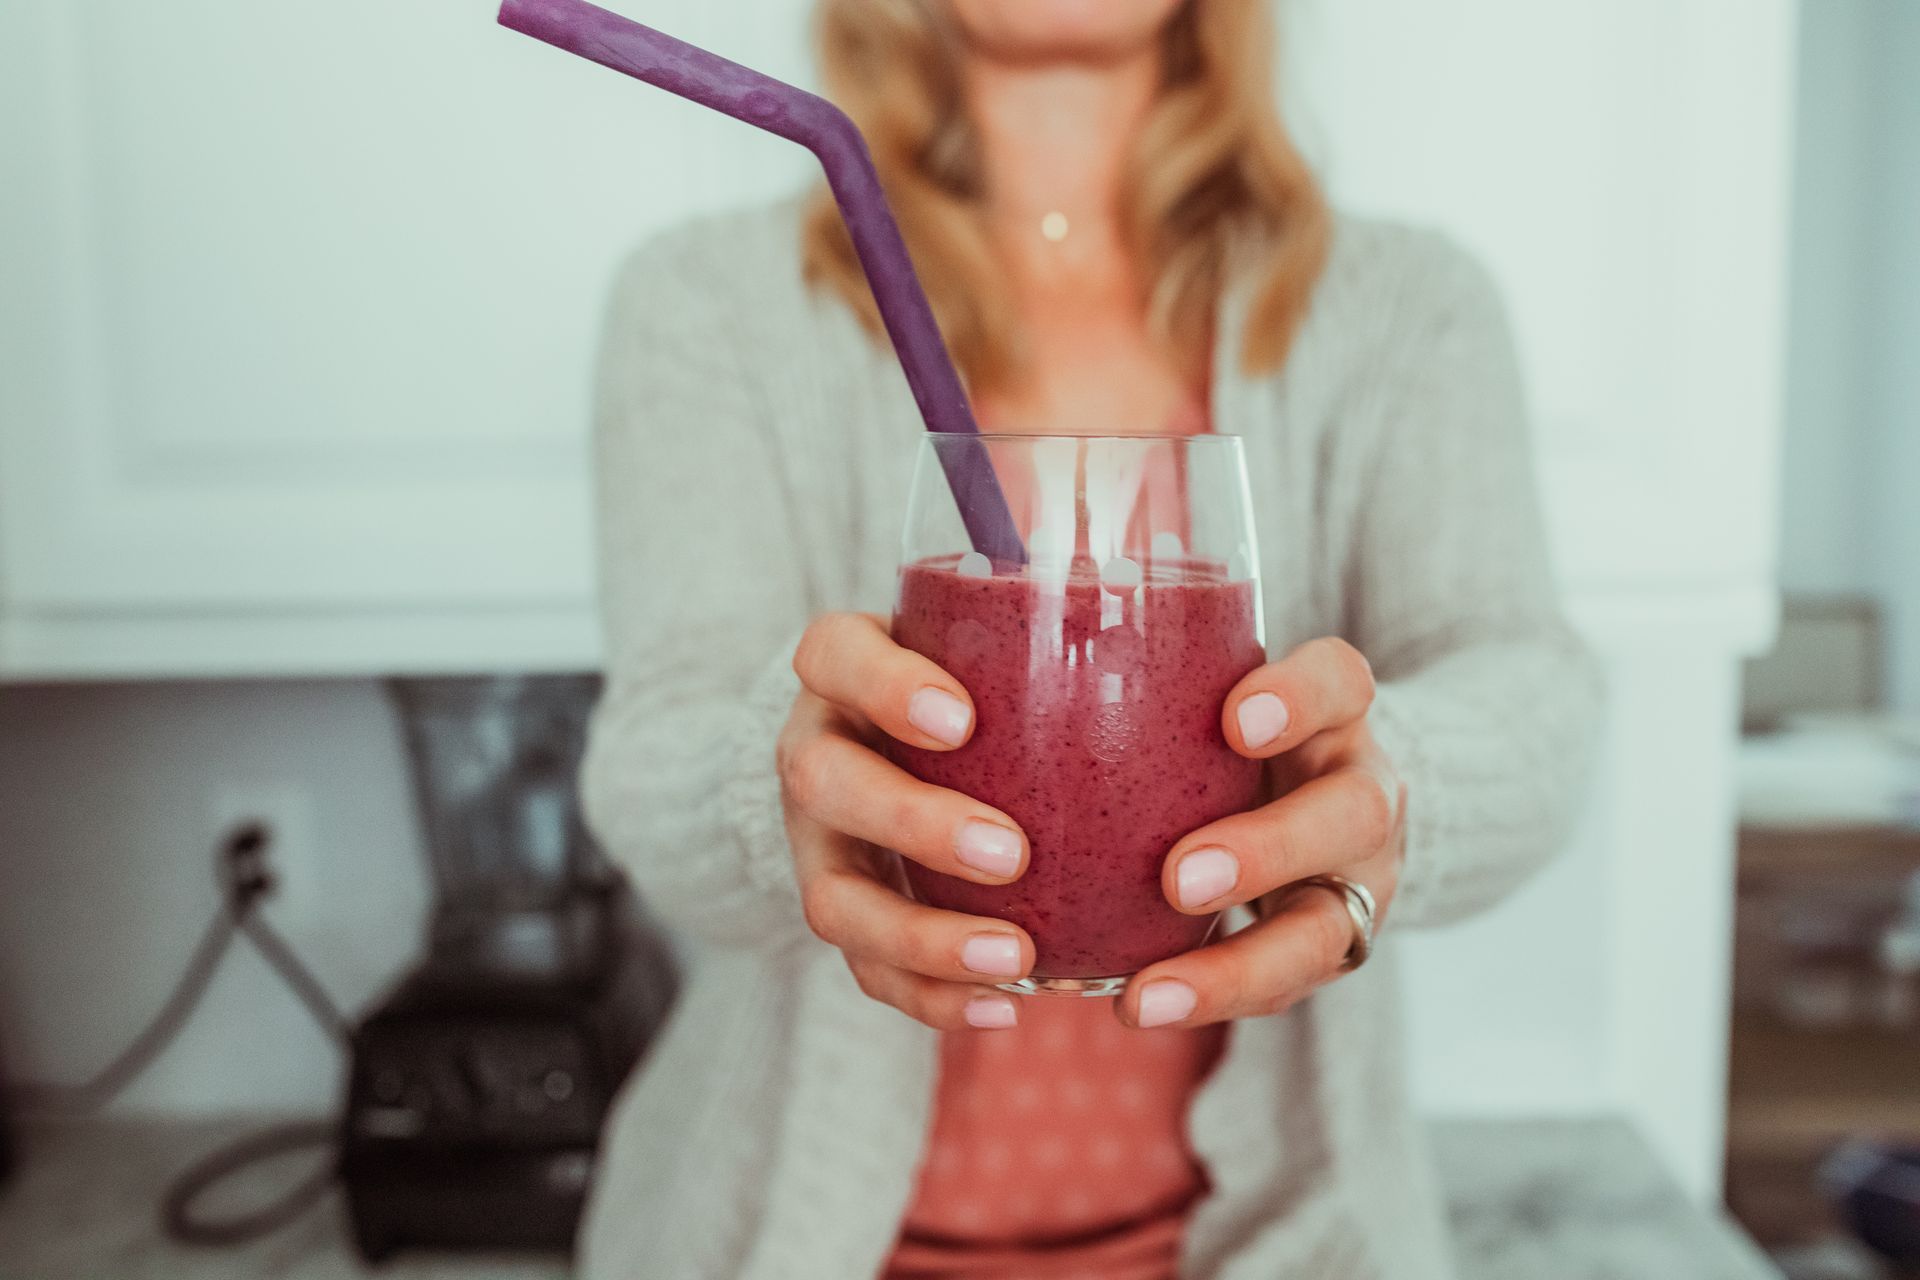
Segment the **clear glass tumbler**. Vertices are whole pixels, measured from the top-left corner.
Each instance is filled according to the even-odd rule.
[[[1010,886],[982,886],[904,863],[915,896],[932,906],[1011,920],[1029,931],[1038,949],[1033,975],[1006,988],[1024,993],[1112,996],[1141,967],[1204,943],[1215,921],[1176,912],[1161,892],[1161,862],[1177,839],[1205,823],[1252,806],[1259,797],[1262,766],[1231,751],[1220,727],[1225,694],[1264,658],[1256,544],[1241,442],[1230,436],[928,435],[920,447],[912,482],[893,626],[896,641],[933,659],[967,688],[976,708],[976,730],[965,748],[944,753],[891,744],[892,757],[915,776],[997,806],[1022,825],[1032,843],[1029,869]],[[976,494],[983,476],[995,476],[1026,552],[995,559],[973,549],[957,494]]]

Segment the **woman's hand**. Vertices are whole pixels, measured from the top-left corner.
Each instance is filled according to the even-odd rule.
[[[1012,1026],[1017,1019],[1015,1000],[990,984],[1023,977],[1034,962],[1034,944],[1022,929],[1005,921],[939,910],[909,900],[888,849],[936,871],[984,884],[1007,884],[1025,872],[1029,850],[1025,835],[1008,815],[965,796],[916,780],[874,750],[880,735],[933,751],[964,745],[975,725],[971,700],[957,681],[928,659],[893,642],[879,618],[863,614],[832,614],[809,625],[793,663],[803,685],[776,746],[787,831],[808,926],[825,941],[840,948],[862,991],[937,1029]]]
[[[1163,891],[1177,910],[1201,915],[1249,902],[1261,919],[1199,950],[1149,966],[1133,979],[1118,1004],[1121,1018],[1134,1026],[1194,1025],[1282,1011],[1341,973],[1354,940],[1352,920],[1340,893],[1322,886],[1298,886],[1307,877],[1335,873],[1370,890],[1383,917],[1395,891],[1404,854],[1404,786],[1366,726],[1375,686],[1366,660],[1344,640],[1314,639],[1243,678],[1226,699],[1222,719],[1227,740],[1240,755],[1269,760],[1275,800],[1263,807],[1214,822],[1181,839],[1163,863]]]

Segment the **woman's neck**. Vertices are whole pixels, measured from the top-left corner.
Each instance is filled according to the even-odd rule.
[[[967,105],[981,137],[988,213],[1005,244],[1030,265],[1041,266],[1062,247],[1073,248],[1070,258],[1104,257],[1119,246],[1119,194],[1129,152],[1158,90],[1161,76],[1160,57],[1156,48],[1121,62],[1098,65],[1019,65],[973,57],[966,66]]]

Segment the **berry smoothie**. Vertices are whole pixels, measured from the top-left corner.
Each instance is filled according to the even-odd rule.
[[[977,726],[967,746],[944,754],[893,744],[892,756],[915,776],[995,805],[1021,824],[1032,844],[1029,870],[1011,886],[982,886],[904,863],[914,893],[931,906],[1011,920],[1028,930],[1037,946],[1037,978],[1118,977],[1201,944],[1213,920],[1175,912],[1161,892],[1161,864],[1172,845],[1192,829],[1256,803],[1263,767],[1232,752],[1219,728],[1224,697],[1264,656],[1257,637],[1253,583],[1228,581],[1218,567],[1195,561],[1156,565],[1146,576],[1129,560],[1100,573],[1087,561],[1049,581],[1020,568],[990,569],[979,556],[946,556],[914,563],[902,569],[893,638],[939,663],[968,689],[976,708]]]

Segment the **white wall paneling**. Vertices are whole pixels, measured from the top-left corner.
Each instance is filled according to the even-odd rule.
[[[1540,5],[1521,0],[1434,5],[1411,0],[1302,0],[1289,8],[1300,129],[1346,206],[1443,225],[1494,266],[1514,311],[1535,403],[1560,567],[1571,588],[1706,588],[1771,579],[1793,104],[1794,6],[1786,1],[1692,0]]]
[[[583,444],[588,367],[600,295],[616,256],[648,231],[698,210],[788,189],[806,168],[792,149],[494,26],[490,4],[266,6],[199,0],[158,8],[128,0],[22,0],[0,53],[9,180],[0,315],[10,367],[0,386],[1,667],[20,674],[119,674],[493,665],[580,666],[594,661]],[[796,3],[710,5],[674,0],[649,6],[658,22],[790,75],[805,64]]]
[[[695,211],[791,189],[811,163],[791,147],[495,28],[484,0],[437,6],[250,6],[194,0],[159,11],[130,0],[25,0],[19,35],[0,50],[9,167],[26,176],[3,198],[9,290],[0,311],[14,366],[0,387],[0,670],[62,672],[378,665],[379,645],[282,644],[314,610],[399,632],[449,614],[483,627],[506,608],[536,619],[497,645],[499,659],[549,666],[592,658],[582,450],[587,372],[600,292],[614,257],[648,230]],[[1286,4],[1296,116],[1345,203],[1445,225],[1491,261],[1512,299],[1539,408],[1556,541],[1570,584],[1698,586],[1770,572],[1773,450],[1763,438],[1776,388],[1792,21],[1787,0],[1532,4],[1528,2]],[[807,80],[802,0],[719,6],[660,0],[644,16],[787,76]]]
[[[1429,1109],[1483,1112],[1621,1107],[1636,1118],[1693,1193],[1710,1196],[1719,1180],[1732,873],[1730,776],[1738,659],[1768,643],[1773,621],[1777,466],[1794,91],[1795,7],[1784,0],[1655,0],[1545,5],[1513,0],[1434,5],[1414,0],[1302,0],[1289,8],[1289,82],[1302,135],[1344,206],[1445,226],[1493,266],[1513,309],[1533,400],[1550,531],[1573,612],[1607,662],[1613,713],[1586,822],[1565,859],[1483,921],[1410,942],[1417,1085]]]

